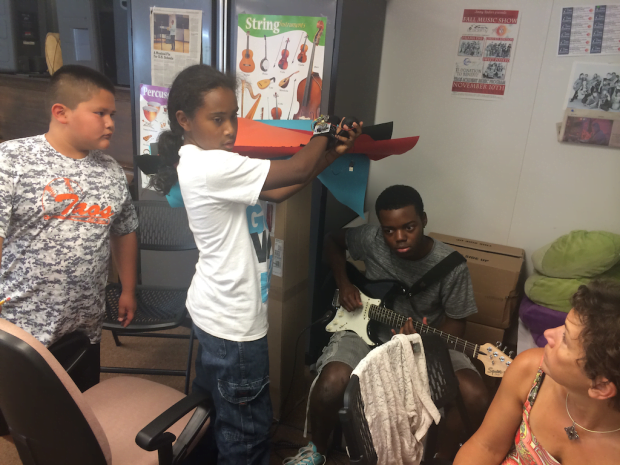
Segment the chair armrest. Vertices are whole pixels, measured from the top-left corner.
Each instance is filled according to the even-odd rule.
[[[177,445],[186,447],[178,447],[175,443],[175,456],[180,452],[184,451],[194,438],[211,414],[212,408],[212,400],[210,394],[203,392],[194,392],[173,405],[157,417],[137,434],[136,439],[136,444],[145,450],[150,451],[159,450],[163,448],[171,448],[172,444],[176,439],[175,435],[165,431],[194,408],[196,411],[188,423],[179,437],[179,441],[183,440],[184,444]]]

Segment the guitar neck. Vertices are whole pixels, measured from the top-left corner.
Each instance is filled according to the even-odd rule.
[[[421,334],[430,332],[439,335],[448,345],[453,350],[463,353],[475,359],[479,352],[480,346],[472,343],[419,322],[413,320],[413,324],[416,331]],[[401,328],[406,322],[408,318],[393,311],[386,308],[375,305],[370,305],[369,316],[372,319],[388,325],[394,328]]]

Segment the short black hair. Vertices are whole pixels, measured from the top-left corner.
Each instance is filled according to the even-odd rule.
[[[424,213],[424,207],[422,199],[418,191],[412,187],[404,185],[394,185],[385,189],[377,198],[375,206],[375,210],[378,218],[380,210],[397,210],[412,205],[414,206],[417,214],[421,217]]]
[[[115,89],[113,84],[110,79],[101,73],[93,69],[79,65],[64,65],[55,72],[50,81],[50,85],[47,92],[47,104],[49,110],[55,104],[59,103],[73,110],[81,103],[90,100],[95,92],[100,89],[108,91],[114,95]]]

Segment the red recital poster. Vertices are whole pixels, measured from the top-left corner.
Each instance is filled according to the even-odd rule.
[[[504,96],[510,76],[514,59],[519,26],[519,10],[511,10],[465,9],[461,22],[457,47],[455,71],[452,86],[453,93],[472,98],[500,98]]]

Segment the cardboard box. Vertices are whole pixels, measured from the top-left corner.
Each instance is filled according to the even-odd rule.
[[[480,345],[488,343],[494,345],[498,342],[502,342],[504,337],[505,331],[504,329],[496,328],[492,327],[467,321],[465,332],[462,338],[469,342]]]
[[[295,344],[298,336],[310,321],[308,290],[310,227],[310,218],[312,186],[309,185],[289,199],[276,206],[274,235],[271,239],[273,247],[276,239],[282,240],[283,252],[280,263],[282,272],[282,277],[272,274],[268,302],[268,319],[269,325],[268,336],[270,367],[270,390],[273,408],[274,418],[282,418],[282,403],[287,394],[287,389],[291,386],[291,392],[284,410],[288,413],[299,398],[307,394],[304,375],[306,342],[307,332],[301,339],[297,347],[297,357],[295,365]]]
[[[436,233],[430,233],[429,236],[448,244],[459,252],[466,258],[471,277],[478,313],[469,317],[467,321],[502,329],[508,328],[512,315],[518,307],[521,293],[519,287],[525,254],[523,249]]]

